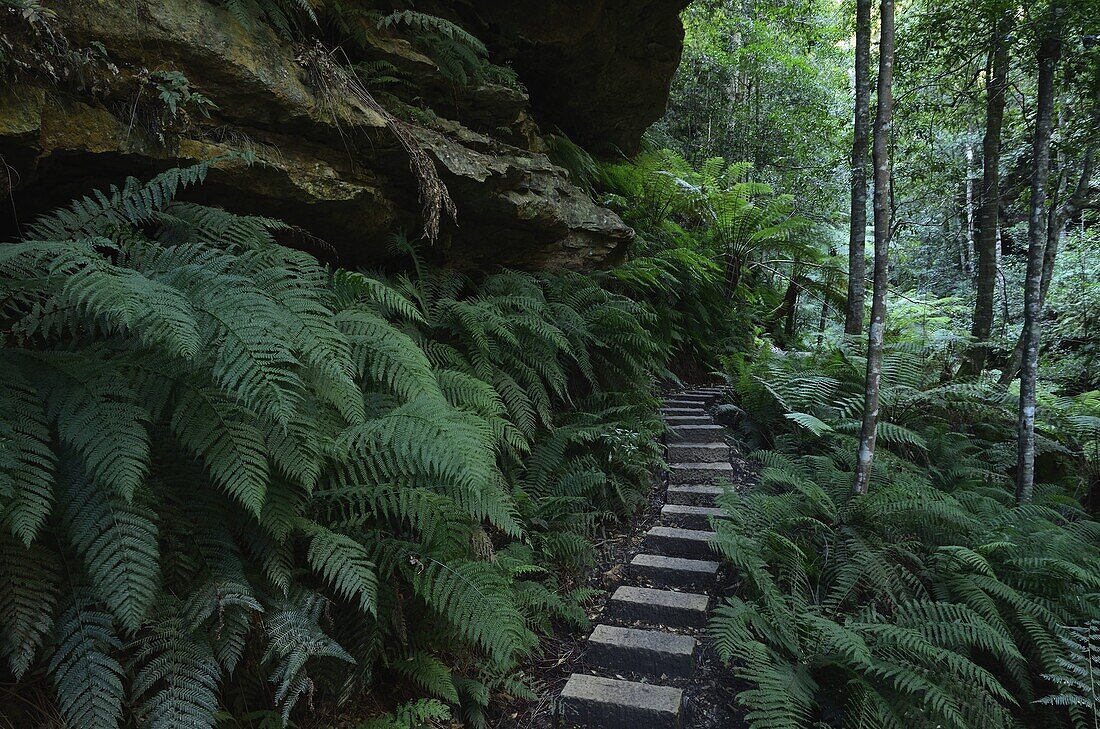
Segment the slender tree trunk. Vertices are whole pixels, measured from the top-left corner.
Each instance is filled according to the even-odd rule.
[[[877,435],[880,394],[880,385],[886,312],[886,291],[888,283],[889,243],[891,232],[891,221],[889,140],[892,127],[892,82],[894,59],[894,0],[881,0],[879,67],[877,87],[877,105],[873,142],[874,186],[873,210],[874,222],[874,264],[871,321],[869,329],[864,411],[853,492],[857,494],[865,494],[868,488]]]
[[[1057,3],[1053,3],[1051,25],[1044,33],[1039,47],[1037,109],[1033,150],[1033,166],[1028,233],[1028,250],[1023,331],[1023,355],[1021,368],[1018,428],[1018,451],[1016,496],[1019,503],[1031,502],[1034,486],[1035,436],[1035,417],[1038,357],[1040,343],[1041,289],[1046,231],[1045,211],[1047,179],[1049,172],[1055,70],[1060,56],[1060,38],[1057,26]]]
[[[818,325],[815,349],[820,350],[822,346],[824,334],[827,325],[828,307],[828,299],[823,295]]]
[[[827,290],[832,286],[832,277],[826,272],[823,282],[822,295],[822,302],[818,326],[815,349],[820,350],[823,342],[824,333],[826,329],[828,313],[828,295]],[[828,249],[830,260],[836,257],[836,250],[831,242]]]
[[[974,272],[975,244],[975,181],[972,172],[974,153],[972,145],[968,142],[966,148],[965,212],[966,236],[966,242],[964,252],[964,259],[965,271],[972,276]]]
[[[788,299],[787,310],[785,320],[784,333],[786,341],[788,345],[794,340],[797,323],[798,297],[799,289],[792,281],[787,293]]]
[[[767,327],[777,342],[782,342],[783,346],[788,346],[793,339],[799,290],[800,286],[797,282],[795,269],[797,269],[798,261],[796,260],[781,303],[769,317]]]
[[[971,334],[976,343],[965,355],[962,370],[963,374],[978,374],[983,370],[988,351],[987,342],[992,331],[995,287],[998,265],[998,236],[1000,181],[999,171],[1001,141],[1010,56],[1008,38],[1013,22],[1013,14],[1005,13],[995,22],[992,37],[992,53],[986,91],[986,126],[983,141],[983,166],[975,250],[977,260],[976,295]]]
[[[851,209],[849,250],[847,302],[845,316],[845,334],[858,335],[863,331],[865,295],[865,252],[866,240],[868,132],[870,112],[870,68],[871,0],[857,0],[856,19],[854,131],[851,164]]]
[[[1088,198],[1089,188],[1095,155],[1094,147],[1086,150],[1081,174],[1074,192],[1061,207],[1052,206],[1047,217],[1046,230],[1046,244],[1044,249],[1039,297],[1040,315],[1043,310],[1053,275],[1062,236],[1067,222],[1078,215]],[[999,383],[1000,387],[1007,387],[1020,371],[1024,354],[1024,332],[1021,332],[1011,356],[1004,368]]]

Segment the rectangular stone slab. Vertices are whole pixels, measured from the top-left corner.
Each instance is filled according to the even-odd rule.
[[[562,692],[558,706],[558,729],[582,727],[590,729],[679,729],[683,695],[681,689],[572,673]]]
[[[709,401],[705,399],[691,398],[674,398],[664,401],[664,407],[669,408],[687,408],[692,407],[700,409],[705,409]]]
[[[700,425],[683,425],[668,428],[668,441],[673,443],[686,442],[713,442],[722,438],[724,434],[724,430],[721,426],[708,424]]]
[[[713,556],[714,552],[710,549],[710,541],[717,535],[713,531],[695,530],[661,526],[651,527],[646,535],[644,546],[648,551],[665,556],[692,559],[705,559]]]
[[[665,407],[661,408],[662,415],[669,416],[684,416],[705,415],[706,413],[705,409],[699,406],[689,406],[685,407]]]
[[[629,566],[630,573],[641,579],[648,580],[660,586],[702,589],[712,586],[719,566],[716,561],[678,558],[642,553],[635,556]]]
[[[697,644],[696,638],[659,631],[641,630],[600,624],[596,626],[588,641],[585,653],[585,662],[592,666],[621,674],[638,674],[658,679],[662,676],[685,678],[689,676],[693,668],[692,657]]]
[[[710,529],[710,518],[728,518],[724,511],[717,507],[706,507],[675,504],[665,504],[661,510],[661,521],[663,525],[691,529]]]
[[[673,393],[668,396],[668,399],[680,399],[702,401],[713,399],[714,395],[712,393],[689,391],[687,392]]]
[[[666,416],[664,419],[667,425],[671,426],[690,425],[698,425],[713,424],[713,420],[707,414],[700,414],[698,415],[684,415]]]
[[[730,461],[730,446],[722,440],[709,443],[669,443],[668,448],[668,463],[718,463]]]
[[[696,463],[678,463],[670,464],[669,473],[669,484],[716,484],[731,483],[735,472],[732,465],[728,462]]]
[[[608,604],[608,609],[611,614],[624,621],[638,621],[652,625],[680,628],[702,628],[705,624],[709,599],[707,595],[629,586],[621,586],[613,594]]]
[[[672,410],[685,411],[689,410],[692,411],[684,414],[693,415],[704,415],[708,414],[706,409],[702,403],[677,402],[667,404],[663,410]]]
[[[682,505],[705,506],[715,506],[717,498],[725,492],[724,487],[711,485],[669,485],[666,491],[666,503]]]

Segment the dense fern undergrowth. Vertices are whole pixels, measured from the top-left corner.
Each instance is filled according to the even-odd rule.
[[[1041,486],[1033,503],[1017,506],[1011,477],[1016,461],[1016,389],[1002,387],[995,372],[975,378],[952,378],[968,341],[937,308],[918,301],[893,305],[872,485],[867,496],[851,496],[864,399],[865,345],[827,329],[825,310],[844,301],[843,280],[819,242],[829,231],[792,213],[792,199],[752,180],[749,166],[713,158],[694,168],[673,151],[652,149],[632,161],[596,168],[596,186],[638,231],[638,255],[614,274],[662,303],[652,330],[675,354],[673,363],[704,363],[725,376],[735,396],[717,414],[733,426],[760,469],[760,484],[728,494],[721,503],[728,518],[716,521],[716,549],[738,578],[734,591],[717,608],[707,629],[719,655],[745,687],[736,696],[752,729],[828,727],[938,728],[1097,727],[1100,648],[1095,644],[1100,608],[1100,524],[1084,507],[1100,473],[1100,398],[1095,391],[1067,395],[1056,382],[1044,381],[1038,409]],[[809,299],[816,331],[798,336],[791,291]]]
[[[455,715],[471,726],[484,725],[492,695],[530,695],[536,688],[519,668],[538,648],[538,636],[556,625],[584,626],[586,592],[567,577],[593,560],[593,532],[638,506],[657,458],[653,385],[665,355],[646,333],[650,309],[580,274],[534,275],[505,271],[477,281],[449,271],[427,271],[404,239],[410,272],[390,277],[328,268],[310,255],[277,244],[282,223],[177,201],[176,193],[203,180],[208,163],[98,193],[35,221],[20,241],[0,247],[5,345],[0,357],[5,387],[0,395],[0,641],[7,676],[5,707],[16,724],[101,728],[317,724],[352,707],[357,717],[395,712],[363,726],[402,728]]]
[[[740,589],[717,609],[709,627],[719,653],[751,688],[738,694],[751,727],[1093,727],[1096,719],[1096,668],[1100,658],[1085,636],[1100,614],[1100,524],[1080,508],[1081,486],[1096,469],[1100,436],[1094,395],[1046,400],[1042,459],[1050,477],[1032,504],[1017,505],[1008,473],[1014,461],[1012,398],[991,382],[940,383],[942,351],[898,343],[884,362],[883,416],[872,490],[865,496],[851,495],[862,398],[863,360],[850,347],[804,356],[760,353],[752,365],[731,359],[730,378],[749,417],[742,419],[745,437],[764,448],[754,454],[761,464],[760,488],[725,497],[716,548],[742,575]]]

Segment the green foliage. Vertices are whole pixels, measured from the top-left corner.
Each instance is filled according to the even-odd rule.
[[[753,348],[760,335],[770,329],[778,342],[795,341],[792,325],[800,296],[836,303],[844,298],[837,285],[844,277],[822,250],[818,237],[829,233],[795,212],[795,198],[775,193],[770,186],[751,179],[751,164],[710,157],[696,169],[674,150],[645,151],[632,161],[603,165],[599,180],[605,202],[638,232],[630,259],[613,273],[626,293],[650,304],[655,319],[650,333],[668,349],[673,371],[699,380],[717,367],[719,353]]]
[[[407,28],[417,45],[429,55],[446,78],[462,86],[493,82],[515,87],[519,86],[518,78],[511,69],[492,64],[489,60],[489,51],[481,40],[456,24],[442,17],[412,10],[394,11],[378,20],[377,27],[397,30]]]
[[[898,347],[885,360],[880,444],[869,494],[851,495],[856,445],[860,361],[854,354],[841,352],[821,357],[761,356],[735,378],[745,412],[753,413],[757,437],[773,449],[756,454],[762,466],[758,490],[722,501],[729,519],[718,523],[717,549],[743,576],[743,586],[717,610],[710,626],[719,653],[752,688],[739,694],[751,726],[921,726],[938,727],[1085,726],[1086,714],[1070,702],[1036,702],[1047,690],[1042,674],[1074,675],[1062,646],[1067,639],[1066,625],[1079,625],[1100,615],[1099,528],[1059,484],[1045,485],[1035,504],[1017,506],[1006,477],[1003,441],[1011,433],[1010,412],[993,388],[939,383],[928,351]],[[1059,457],[1076,458],[1063,449]],[[974,432],[959,432],[968,423]]]
[[[311,0],[218,0],[239,23],[252,29],[258,23],[266,24],[285,40],[294,40],[300,37],[304,28],[316,25],[318,20]]]
[[[360,725],[358,729],[421,729],[437,724],[432,723],[451,719],[451,713],[447,707],[437,700],[429,699],[409,703],[402,706],[389,716],[373,720]]]
[[[491,691],[529,692],[517,667],[556,622],[584,625],[583,591],[566,590],[560,572],[587,564],[591,548],[586,538],[603,521],[624,516],[638,505],[656,461],[656,402],[647,394],[660,356],[645,334],[646,309],[579,274],[541,275],[502,272],[478,281],[442,271],[389,278],[327,268],[311,256],[276,244],[283,224],[174,200],[177,192],[204,179],[209,163],[91,195],[30,224],[26,238],[0,247],[0,314],[8,339],[0,364],[7,386],[0,399],[0,650],[16,680],[52,682],[59,714],[72,726],[117,727],[124,717],[143,727],[213,726],[222,710],[242,716],[267,705],[255,721],[287,721],[306,697],[335,707],[399,675],[461,709],[470,725],[482,725]],[[397,710],[394,726],[422,726],[445,718],[445,706],[424,702]]]
[[[164,106],[169,120],[175,120],[184,109],[189,107],[208,117],[211,109],[218,109],[215,103],[190,87],[190,80],[177,70],[158,70],[149,75],[149,79]]]
[[[800,2],[760,2],[741,6],[724,0],[693,1],[682,14],[685,30],[684,52],[671,88],[667,114],[655,127],[665,145],[674,148],[696,166],[715,156],[746,161],[758,172],[759,178],[778,189],[797,193],[797,213],[819,220],[839,220],[846,214],[847,176],[838,172],[848,167],[851,103],[850,6],[830,0],[804,0]]]
[[[1040,698],[1040,703],[1067,707],[1069,711],[1082,717],[1086,722],[1089,716],[1093,716],[1093,726],[1100,718],[1100,652],[1100,621],[1093,620],[1080,627],[1070,627],[1061,639],[1065,649],[1065,655],[1057,658],[1058,673],[1043,676],[1058,688],[1060,693]]]

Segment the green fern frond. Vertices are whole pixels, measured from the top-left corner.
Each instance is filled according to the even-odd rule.
[[[54,629],[53,617],[60,590],[61,566],[52,552],[37,545],[27,547],[3,535],[0,539],[0,628],[0,649],[16,679],[21,679],[31,665],[47,634]]]
[[[308,560],[312,568],[324,577],[337,593],[350,600],[357,601],[360,609],[364,615],[375,615],[377,611],[377,600],[378,586],[375,568],[363,546],[348,536],[334,532],[314,522],[301,521],[299,527],[309,538]]]
[[[64,506],[61,516],[66,537],[81,559],[91,581],[93,591],[125,628],[132,631],[141,625],[156,598],[159,587],[159,547],[155,513],[136,503],[129,503],[75,470],[66,469],[66,473],[59,481],[59,502]]]
[[[80,595],[73,595],[58,618],[56,626],[56,642],[49,664],[49,670],[56,692],[59,712],[70,726],[92,729],[117,729],[121,720],[123,695],[123,666],[111,655],[122,648],[122,643],[115,633],[111,616],[96,609],[91,601]]]

